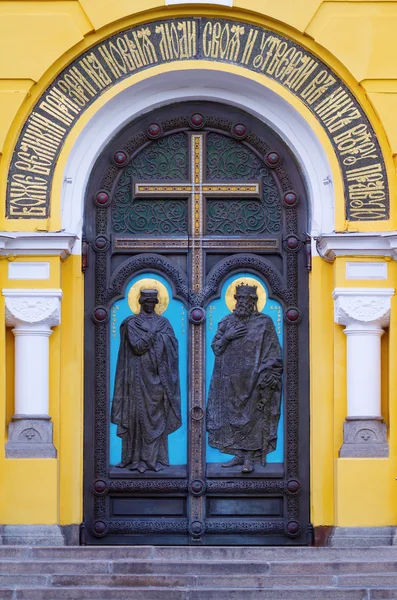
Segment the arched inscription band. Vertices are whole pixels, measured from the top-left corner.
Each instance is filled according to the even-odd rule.
[[[213,18],[193,17],[156,21],[125,30],[107,38],[83,53],[61,72],[42,95],[27,119],[14,149],[8,176],[6,216],[10,218],[47,218],[50,213],[50,196],[55,166],[66,137],[85,110],[108,89],[137,72],[160,64],[199,59],[237,65],[277,81],[303,102],[321,123],[333,146],[341,168],[345,189],[345,214],[347,219],[353,221],[383,220],[389,218],[389,199],[386,169],[376,135],[360,104],[338,76],[318,58],[291,40],[264,28],[245,23]],[[277,158],[269,155],[267,159],[269,164]]]

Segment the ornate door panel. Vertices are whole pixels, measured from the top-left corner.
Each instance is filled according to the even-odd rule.
[[[86,280],[84,514],[82,544],[307,544],[309,535],[308,294],[305,236],[307,215],[305,189],[290,151],[276,135],[252,116],[231,107],[203,102],[193,102],[162,108],[133,122],[111,142],[96,163],[87,192],[85,222]]]

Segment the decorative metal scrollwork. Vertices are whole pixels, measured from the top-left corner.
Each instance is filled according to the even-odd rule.
[[[166,200],[161,199],[139,200],[133,199],[132,181],[148,181],[164,180],[173,181],[188,181],[188,154],[187,149],[188,141],[185,133],[175,133],[157,140],[139,152],[128,167],[124,171],[119,180],[115,191],[112,212],[113,230],[117,233],[150,234],[159,235],[163,234],[187,233],[187,204],[185,200],[171,198]],[[156,124],[149,126],[154,129]]]

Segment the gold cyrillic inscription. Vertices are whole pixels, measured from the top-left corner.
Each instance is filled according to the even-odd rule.
[[[91,79],[93,83],[97,86],[99,90],[103,90],[106,87],[111,83],[111,79],[106,72],[103,66],[92,51],[88,56],[84,57],[79,63],[82,68]]]
[[[235,63],[274,80],[289,90],[307,106],[322,124],[334,146],[346,182],[347,218],[362,220],[387,218],[389,212],[387,177],[378,142],[369,122],[354,96],[329,68],[304,48],[287,38],[258,26],[219,19],[192,17],[158,21],[120,32],[94,46],[63,71],[38,101],[19,138],[11,164],[7,196],[9,216],[47,216],[52,176],[60,150],[69,131],[83,111],[110,86],[140,70],[164,61],[191,60],[197,58]]]
[[[188,21],[184,21],[176,23],[167,23],[156,26],[156,33],[160,35],[159,48],[162,60],[187,59],[196,56],[197,52],[197,41],[196,22]]]
[[[348,166],[356,164],[358,161],[369,158],[374,159],[378,158],[378,154],[376,146],[372,139],[373,139],[372,135],[368,130],[368,124],[361,124],[353,127],[334,137],[334,141],[336,144],[341,157],[344,157],[343,164]]]
[[[14,174],[11,181],[10,190],[10,216],[20,215],[21,211],[38,217],[42,216],[46,214],[46,208],[47,188],[48,184],[46,179],[30,175]]]
[[[241,39],[246,29],[238,25],[233,25],[226,23],[208,21],[204,28],[202,41],[204,56],[213,58],[231,61],[238,61],[241,47]]]
[[[81,107],[74,101],[69,98],[54,86],[45,96],[43,101],[39,105],[40,109],[44,112],[52,116],[59,121],[67,125],[70,125],[81,111]]]

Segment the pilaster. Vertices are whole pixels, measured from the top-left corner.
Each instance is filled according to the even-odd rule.
[[[344,441],[339,453],[339,457],[388,457],[389,451],[386,435],[386,427],[381,414],[381,337],[390,320],[391,298],[394,294],[394,289],[386,288],[336,288],[333,293],[334,303],[334,319],[337,324],[345,326],[344,332],[347,339],[347,414],[344,426]]]
[[[15,339],[15,413],[9,426],[6,458],[56,458],[56,450],[53,444],[53,434],[51,418],[49,414],[49,339],[52,333],[52,327],[59,325],[61,317],[60,306],[62,291],[58,289],[3,289],[2,293],[5,297],[6,325],[12,328]]]

